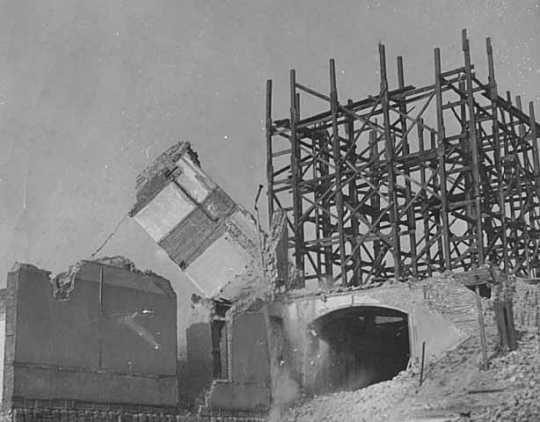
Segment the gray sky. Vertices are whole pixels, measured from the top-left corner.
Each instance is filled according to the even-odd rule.
[[[540,106],[540,2],[531,0],[409,0],[274,1],[266,0],[197,1],[87,0],[0,0],[0,272],[4,275],[16,259],[56,271],[92,253],[132,205],[136,175],[148,161],[177,140],[190,140],[199,153],[204,168],[236,200],[250,208],[259,183],[264,183],[264,89],[266,78],[275,80],[275,117],[288,115],[288,69],[297,68],[299,82],[328,91],[328,58],[336,58],[341,98],[359,98],[378,91],[377,42],[385,42],[393,81],[396,55],[404,56],[407,83],[423,85],[433,81],[433,46],[442,48],[443,66],[461,65],[460,30],[467,27],[480,77],[486,80],[484,44],[486,35],[493,38],[499,90],[509,89]],[[128,219],[102,253],[106,255],[124,254],[141,266],[183,280],[146,234]]]

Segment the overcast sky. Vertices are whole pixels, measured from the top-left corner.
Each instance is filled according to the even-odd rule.
[[[179,139],[191,141],[208,173],[236,200],[250,208],[259,183],[264,183],[264,90],[266,78],[275,80],[275,117],[288,115],[288,70],[294,66],[302,83],[328,91],[328,58],[336,58],[341,98],[359,98],[378,91],[377,42],[385,42],[393,81],[396,55],[404,55],[406,83],[421,85],[433,81],[433,47],[442,48],[443,67],[462,64],[460,30],[467,27],[480,76],[485,80],[485,36],[493,37],[498,85],[540,105],[540,2],[532,0],[454,0],[450,1],[416,0],[328,0],[264,0],[198,1],[176,0],[55,0],[0,0],[0,273],[5,274],[15,261],[29,262],[56,272],[93,252],[133,204],[135,175],[155,156]],[[105,255],[125,254],[143,268],[150,268],[183,282],[175,269],[142,230],[129,218],[103,251]]]

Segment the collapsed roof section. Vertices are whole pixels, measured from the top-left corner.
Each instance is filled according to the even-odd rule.
[[[249,294],[261,278],[261,250],[260,233],[253,217],[239,206],[215,183],[202,170],[196,154],[188,142],[179,142],[162,154],[137,177],[137,200],[130,214],[135,220],[185,273],[206,297],[234,300]]]

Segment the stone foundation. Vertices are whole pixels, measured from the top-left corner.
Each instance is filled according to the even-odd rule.
[[[111,410],[94,410],[52,409],[29,408],[27,409],[14,409],[0,413],[0,422],[262,422],[266,421],[266,417],[219,416],[206,416],[184,415],[142,412],[132,413],[122,412]]]

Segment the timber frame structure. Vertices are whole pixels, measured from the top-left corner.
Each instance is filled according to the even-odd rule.
[[[539,124],[535,121],[533,104],[529,102],[528,113],[523,111],[520,96],[513,102],[509,92],[503,97],[498,94],[490,38],[486,40],[488,67],[488,83],[478,80],[471,58],[467,32],[462,30],[464,65],[450,70],[441,70],[440,49],[434,49],[434,83],[420,88],[405,84],[402,57],[397,58],[398,87],[389,89],[384,45],[379,45],[380,65],[380,92],[359,101],[339,103],[334,60],[330,60],[330,89],[327,95],[297,82],[295,71],[290,71],[290,118],[279,120],[272,119],[272,82],[267,80],[266,121],[268,207],[270,219],[278,207],[286,212],[290,234],[288,246],[300,275],[292,287],[300,287],[310,278],[329,279],[344,286],[366,285],[392,278],[402,280],[429,276],[433,273],[457,269],[467,270],[489,262],[510,273],[531,275],[537,268],[540,241],[540,165],[538,148]],[[300,115],[300,92],[328,103],[328,111],[305,117]]]

